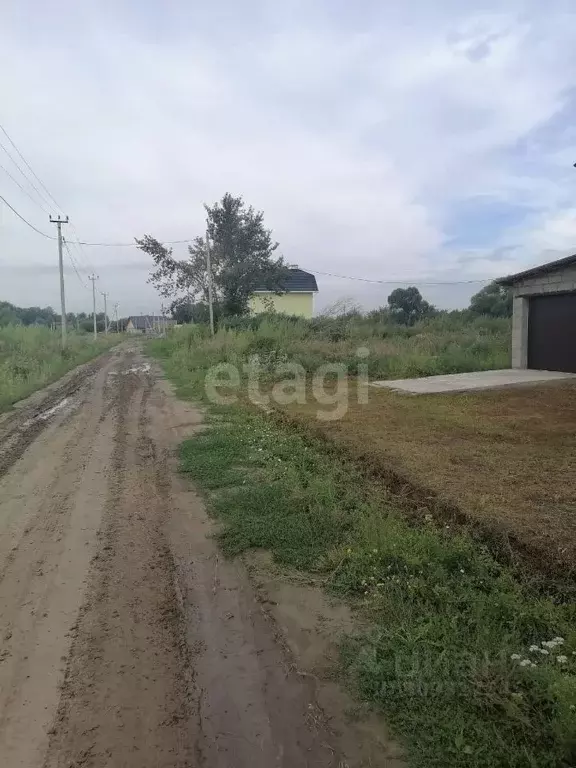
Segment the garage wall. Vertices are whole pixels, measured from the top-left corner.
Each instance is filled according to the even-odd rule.
[[[547,275],[539,275],[531,278],[527,278],[516,284],[512,288],[514,297],[523,296],[529,296],[535,294],[574,291],[576,290],[576,264],[571,266]]]
[[[571,292],[576,292],[576,265],[572,265],[563,269],[558,270],[552,273],[526,278],[512,286],[513,300],[512,349],[512,368],[527,368],[528,362],[529,297],[535,295]]]
[[[528,362],[528,323],[529,299],[519,296],[515,296],[513,300],[512,344],[511,345],[512,368],[527,368]]]

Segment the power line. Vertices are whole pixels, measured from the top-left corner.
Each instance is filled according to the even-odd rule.
[[[2,200],[13,212],[19,218],[29,227],[36,232],[46,238],[52,240],[57,240],[57,237],[51,236],[45,233],[38,229],[24,218],[4,197],[0,195],[0,200]]]
[[[491,282],[494,278],[451,281],[437,281],[433,282],[427,281],[423,281],[413,278],[409,280],[390,280],[374,279],[336,274],[318,271],[311,269],[307,269],[313,274],[318,275],[329,276],[337,278],[371,283],[393,285],[404,285],[414,283],[418,285],[435,286],[473,284],[478,283]]]
[[[68,240],[70,246],[74,246],[75,253],[79,263],[82,265],[82,269],[87,272],[94,272],[95,270],[92,262],[87,256],[86,252],[82,246],[78,244],[78,240],[77,231],[73,225],[72,228],[76,234],[76,237]]]
[[[421,281],[413,279],[409,280],[381,280],[330,273],[309,269],[314,274],[364,282],[382,284],[389,284],[402,285],[416,282],[420,285],[434,286],[485,283],[491,282],[494,278],[484,279],[478,279],[455,281]],[[77,240],[77,244],[92,247],[139,247],[136,243],[132,242],[118,243],[105,243],[107,242],[94,243],[86,242]],[[194,242],[194,239],[182,239],[184,240],[163,241],[163,244],[169,245],[182,244]]]
[[[82,241],[78,241],[78,244],[81,245],[93,247],[140,247],[134,242],[128,242],[120,243],[106,242],[94,243]],[[190,243],[194,241],[194,238],[188,239],[169,241],[163,241],[163,244],[169,245]]]
[[[49,215],[49,211],[34,198],[32,196],[8,170],[2,165],[0,165],[0,169],[4,171],[8,177],[12,180],[29,199],[47,215]]]
[[[64,246],[67,252],[70,261],[72,265],[78,279],[83,287],[88,291],[88,286],[83,280],[79,272],[72,253],[70,250],[67,239],[63,239]]]
[[[26,166],[51,200],[60,210],[64,210],[59,204],[33,169],[4,127],[0,123],[0,129],[14,148]],[[29,179],[21,168],[1,142],[0,145],[9,158],[16,166],[24,178],[36,192],[41,200],[48,203],[49,207],[51,207],[50,203],[44,198],[33,182]],[[73,223],[72,228],[76,235],[76,239],[78,242],[78,250],[82,258],[83,252],[80,246],[79,235]],[[33,201],[36,202],[6,170],[4,169],[8,174]],[[89,269],[94,273],[94,268],[87,257],[86,262]],[[48,211],[42,207],[43,212],[49,215]]]
[[[0,147],[4,152],[8,158],[20,173],[22,177],[35,192],[42,204],[47,204],[50,209],[52,207],[46,196],[42,194],[38,188],[18,163],[3,143],[0,140]]]
[[[79,256],[80,261],[84,261],[88,268],[88,270],[94,273],[95,271],[94,267],[80,243],[80,236],[74,224],[71,222],[71,227],[75,235],[75,239],[71,241],[76,246]]]
[[[55,205],[61,210],[63,209],[51,194],[45,185],[32,168],[26,159],[20,151],[3,126],[0,123],[0,129],[4,134],[16,151],[19,156],[35,178]]]

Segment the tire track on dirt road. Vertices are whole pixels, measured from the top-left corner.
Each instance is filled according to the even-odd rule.
[[[46,766],[91,765],[145,766],[182,768],[191,765],[192,748],[189,733],[187,665],[174,584],[173,563],[164,528],[170,509],[163,501],[156,483],[154,443],[146,435],[146,405],[153,382],[148,374],[129,373],[115,377],[119,391],[111,471],[108,478],[108,498],[101,529],[100,548],[93,559],[90,583],[77,625],[59,711],[54,727]]]
[[[4,440],[19,431],[22,437],[12,444],[15,455],[9,457],[11,466],[0,480],[0,762],[11,767],[40,765],[47,745],[47,732],[59,698],[58,683],[62,675],[70,641],[66,634],[75,620],[83,598],[83,582],[94,548],[106,497],[101,481],[111,455],[113,426],[111,418],[101,419],[110,396],[105,386],[108,373],[118,363],[119,355],[113,354],[100,359],[98,368],[82,369],[82,374],[63,384],[68,396],[75,392],[70,408],[56,411],[53,418],[32,422],[30,409],[26,407],[11,416],[8,433],[0,435]],[[51,388],[46,403],[32,405],[33,413],[41,413],[62,397],[63,389]]]

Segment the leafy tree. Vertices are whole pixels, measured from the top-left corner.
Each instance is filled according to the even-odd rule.
[[[80,321],[79,326],[80,330],[88,332],[93,332],[93,315],[91,314]],[[102,312],[96,314],[96,320],[97,332],[103,332],[105,329],[104,317],[104,313]]]
[[[209,323],[209,310],[208,305],[204,302],[191,302],[189,297],[177,299],[170,304],[170,312],[177,324],[199,323]]]
[[[16,324],[20,324],[20,319],[16,311],[16,307],[11,304],[7,302],[0,302],[0,326],[3,326]]]
[[[211,245],[211,258],[214,299],[225,315],[242,314],[247,312],[249,297],[258,285],[263,284],[270,290],[280,293],[282,282],[288,272],[282,257],[275,258],[274,253],[279,245],[272,238],[271,231],[266,229],[263,222],[263,213],[246,206],[242,198],[227,193],[220,201],[211,206],[204,205],[207,215],[207,227]],[[146,235],[141,239],[136,239],[137,246],[152,257],[155,265],[149,280],[163,296],[171,297],[180,292],[185,291],[207,302],[206,241],[204,237],[196,237],[188,249],[189,257],[186,261],[175,260],[172,251],[150,235]]]
[[[509,288],[502,286],[495,282],[493,282],[483,288],[471,298],[470,311],[475,314],[493,317],[512,317],[512,294]]]
[[[422,297],[418,288],[414,286],[404,288],[396,288],[388,297],[388,305],[392,319],[401,324],[408,325],[412,325],[419,321],[436,313],[436,309]]]
[[[169,310],[173,318],[177,324],[187,324],[192,322],[193,312],[192,313],[193,304],[188,297],[185,297],[174,300],[171,304]]]

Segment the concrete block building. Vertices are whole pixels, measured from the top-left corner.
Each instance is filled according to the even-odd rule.
[[[576,373],[576,254],[500,279],[499,284],[510,287],[513,295],[512,367],[559,371]]]

